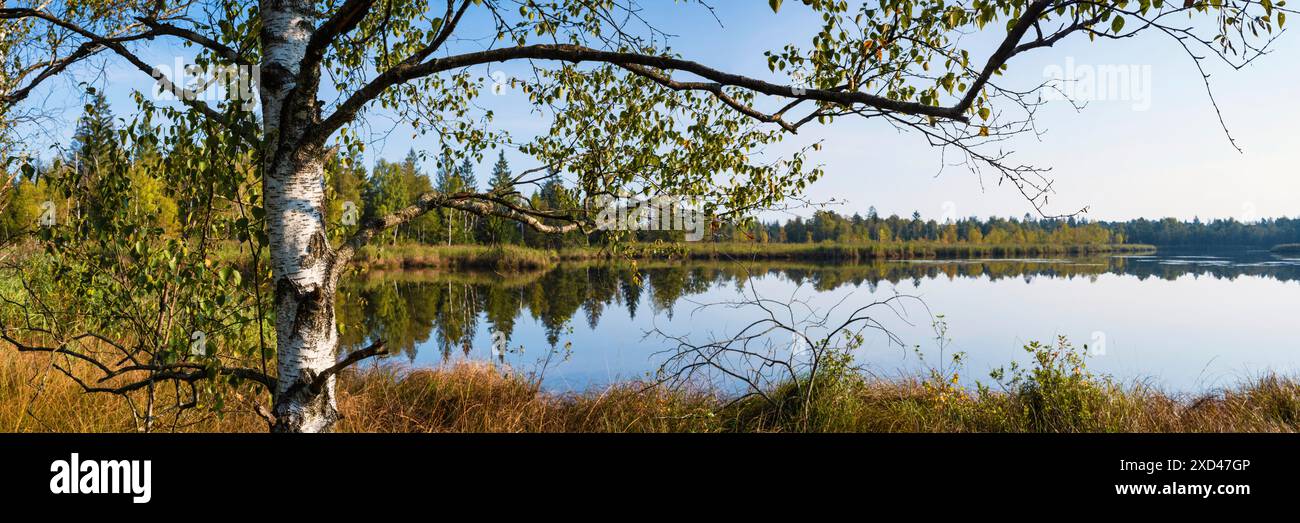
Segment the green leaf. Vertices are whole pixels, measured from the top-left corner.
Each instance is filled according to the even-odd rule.
[[[1112,31],[1117,34],[1121,31],[1124,26],[1124,18],[1121,16],[1116,16],[1112,21],[1111,27]]]
[[[774,12],[779,12],[782,2],[782,0],[769,0],[769,4]]]

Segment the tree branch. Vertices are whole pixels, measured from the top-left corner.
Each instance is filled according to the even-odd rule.
[[[624,67],[636,66],[692,73],[716,83],[718,87],[736,87],[748,89],[757,93],[794,99],[817,101],[843,105],[864,105],[904,114],[929,116],[967,122],[966,110],[970,104],[947,107],[931,106],[916,102],[902,101],[859,91],[809,89],[777,84],[753,78],[721,71],[696,62],[670,57],[627,52],[605,51],[569,44],[538,44],[467,53],[423,62],[417,65],[401,64],[386,71],[350,96],[304,138],[305,143],[322,143],[336,130],[352,118],[368,103],[388,88],[407,81],[449,70],[490,63],[524,59],[564,61],[575,63],[588,62],[607,63]]]
[[[784,109],[772,114],[766,114],[750,106],[741,103],[724,91],[721,84],[704,82],[679,82],[645,67],[628,64],[619,66],[635,74],[649,79],[667,88],[677,91],[684,91],[693,90],[710,92],[720,101],[740,113],[763,123],[775,123],[791,133],[796,132],[802,123],[807,123],[808,118],[792,124],[783,118]]]
[[[92,356],[67,348],[65,344],[57,347],[33,346],[18,341],[7,334],[0,333],[0,338],[11,344],[20,352],[42,352],[68,356],[87,363],[100,370],[104,374],[95,382],[103,383],[114,378],[137,372],[149,372],[147,377],[118,386],[95,386],[87,383],[73,375],[70,370],[63,368],[59,369],[75,379],[88,392],[105,392],[119,394],[140,389],[150,384],[170,380],[191,382],[215,376],[233,376],[259,383],[269,391],[275,391],[275,380],[269,376],[252,369],[235,367],[213,366],[197,362],[183,362],[164,364],[135,364],[112,368]],[[89,336],[106,341],[103,337],[93,334],[85,334],[74,338],[78,339]]]
[[[970,107],[984,87],[995,73],[1014,56],[1023,51],[1031,48],[1023,48],[1018,45],[1027,31],[1036,25],[1040,16],[1050,7],[1054,0],[1037,0],[1028,6],[1026,10],[1012,27],[998,48],[988,59],[982,71],[975,81],[966,92],[957,106],[964,110]]]
[[[235,50],[213,39],[190,30],[167,24],[151,18],[143,17],[137,17],[136,19],[150,28],[152,33],[159,35],[167,35],[179,37],[200,45],[212,51],[222,58],[234,64],[241,65],[251,65]]]
[[[173,83],[153,67],[147,64],[123,45],[127,42],[143,39],[147,39],[163,34],[152,29],[135,35],[116,37],[105,37],[85,29],[78,25],[61,19],[46,12],[27,8],[0,8],[0,19],[16,19],[33,18],[42,20],[75,33],[88,40],[90,44],[108,49],[122,57],[138,69],[148,74],[158,82],[162,88],[175,95],[181,103],[200,113],[254,145],[261,143],[255,134],[230,121],[226,117],[206,103],[198,100],[195,94]],[[63,70],[76,60],[69,60],[58,65],[57,72]],[[82,51],[78,56],[77,61],[93,54],[93,52]],[[34,85],[29,85],[21,96],[26,97]],[[5,97],[7,103],[11,104],[18,100],[9,100],[12,94]],[[41,76],[42,81],[54,74]]]
[[[493,193],[484,194],[472,193],[445,194],[437,192],[429,192],[420,196],[415,203],[385,216],[373,219],[365,223],[335,252],[334,277],[338,276],[358,250],[384,231],[411,221],[437,208],[456,209],[473,213],[479,216],[497,216],[520,222],[539,232],[550,234],[561,234],[581,229],[579,223],[565,216],[529,209],[515,204]],[[560,225],[547,224],[542,220],[547,219],[568,219],[571,223]]]
[[[352,31],[364,19],[377,0],[347,0],[333,15],[318,27],[312,34],[308,42],[302,64],[302,70],[306,71],[315,69],[323,58],[329,46],[335,39]]]
[[[739,103],[724,92],[723,87],[744,88],[756,93],[802,101],[812,101],[848,106],[865,106],[892,113],[939,118],[962,122],[970,121],[967,113],[980,93],[998,70],[1017,54],[1032,49],[1051,45],[1071,32],[1086,26],[1086,22],[1074,25],[1046,39],[1040,38],[1024,46],[1019,43],[1053,4],[1053,0],[1035,0],[1021,15],[960,100],[952,106],[940,106],[900,100],[860,91],[841,89],[805,89],[726,72],[692,61],[671,57],[628,52],[600,50],[577,45],[557,44],[541,44],[485,50],[414,63],[409,59],[385,71],[350,96],[304,137],[304,143],[322,144],[335,131],[354,117],[367,104],[391,87],[411,80],[449,70],[483,64],[516,60],[551,60],[577,63],[588,62],[613,64],[673,89],[709,91],[735,110],[761,121],[775,123],[788,130],[799,126],[782,120],[780,113],[766,114]],[[655,70],[664,71],[680,71],[700,76],[710,82],[679,82]]]
[[[310,393],[314,395],[320,393],[326,386],[330,377],[355,364],[367,358],[389,354],[384,340],[377,340],[367,347],[349,354],[342,360],[315,376],[308,386]]]

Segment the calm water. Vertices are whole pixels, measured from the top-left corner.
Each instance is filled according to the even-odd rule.
[[[854,309],[901,294],[893,310],[875,306],[867,312],[895,337],[869,329],[857,359],[883,376],[914,372],[941,359],[933,321],[940,314],[947,325],[946,355],[958,350],[967,354],[965,378],[987,380],[989,370],[1026,357],[1021,347],[1031,340],[1054,341],[1059,334],[1092,350],[1091,368],[1124,380],[1143,380],[1170,390],[1193,391],[1229,385],[1269,369],[1289,374],[1300,368],[1300,339],[1296,329],[1300,300],[1300,258],[1276,257],[1264,251],[1237,250],[1067,259],[920,261],[858,265],[813,265],[754,263],[642,264],[640,268],[593,266],[564,267],[537,274],[386,272],[347,284],[339,311],[345,345],[357,346],[376,336],[401,349],[413,365],[433,366],[466,359],[497,361],[540,376],[550,390],[578,390],[623,379],[642,378],[658,369],[677,344],[666,337],[683,336],[693,344],[728,338],[767,313],[755,305],[741,303],[756,296],[772,302],[789,322],[808,328],[810,314],[826,315],[829,323],[842,322]],[[774,347],[790,346],[789,333],[762,340]],[[494,352],[494,338],[508,349]],[[791,304],[793,316],[780,304]]]

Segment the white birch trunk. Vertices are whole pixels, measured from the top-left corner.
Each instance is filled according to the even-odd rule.
[[[275,299],[277,346],[277,380],[273,430],[288,432],[327,432],[338,419],[333,378],[316,394],[306,384],[336,362],[338,339],[334,308],[335,286],[332,275],[333,255],[325,235],[323,153],[315,148],[296,147],[307,126],[318,120],[315,77],[300,87],[300,66],[314,25],[308,0],[263,0],[263,57],[260,87],[265,141],[263,175],[264,198]],[[289,97],[296,86],[303,94]]]

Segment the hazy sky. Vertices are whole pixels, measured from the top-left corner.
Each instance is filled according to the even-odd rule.
[[[1007,145],[1020,161],[1052,167],[1057,190],[1047,211],[1070,212],[1089,205],[1093,219],[1124,219],[1138,217],[1235,217],[1239,219],[1300,215],[1300,130],[1300,106],[1294,103],[1300,81],[1300,41],[1285,33],[1275,43],[1274,52],[1239,72],[1207,60],[1223,116],[1245,153],[1235,151],[1220,128],[1194,64],[1174,40],[1153,34],[1131,40],[1090,42],[1082,36],[1014,58],[1003,86],[1024,88],[1042,83],[1051,71],[1073,66],[1133,65],[1150,72],[1140,85],[1150,90],[1141,100],[1094,101],[1078,113],[1067,102],[1053,102],[1037,114],[1042,137],[1025,136]],[[914,209],[931,218],[953,210],[958,216],[1020,215],[1033,209],[1011,186],[999,187],[989,173],[983,182],[961,166],[940,170],[941,156],[918,135],[898,132],[886,124],[844,118],[827,127],[805,127],[786,147],[824,139],[825,147],[814,157],[828,172],[808,193],[812,200],[845,199],[841,212],[863,212],[872,204],[883,214],[910,214]],[[722,26],[703,8],[649,0],[648,19],[675,36],[672,46],[685,57],[721,69],[786,81],[768,72],[763,52],[791,43],[805,45],[821,21],[797,2],[787,2],[780,15],[774,15],[763,1],[721,0],[714,2]],[[524,95],[508,92],[499,96],[484,94],[481,104],[497,112],[497,124],[522,138],[545,129],[546,123],[529,113]],[[129,87],[149,92],[150,80],[135,70],[116,65],[103,78],[118,116],[130,114]],[[367,150],[367,164],[378,158],[399,159],[414,145],[410,131],[399,127]],[[158,44],[141,52],[147,62],[169,64],[182,49]],[[982,63],[992,40],[1002,35],[989,33],[970,41],[976,63]],[[477,72],[486,76],[497,70],[512,74],[520,69],[490,65]],[[510,155],[516,168],[533,167],[527,158]],[[79,102],[68,100],[68,121],[79,113]],[[389,129],[382,113],[374,115],[374,128]],[[480,180],[486,179],[493,157],[480,165]],[[473,49],[480,43],[460,42],[461,49]],[[67,97],[69,93],[57,91],[51,102]]]

